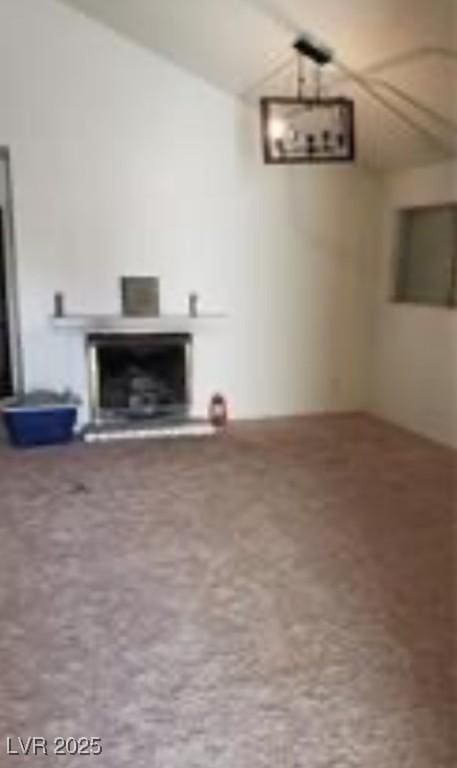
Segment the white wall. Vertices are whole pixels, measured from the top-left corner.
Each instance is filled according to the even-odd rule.
[[[444,203],[457,200],[457,163],[444,164],[412,170],[406,173],[391,176],[385,181],[384,244],[378,283],[379,287],[373,364],[372,407],[375,412],[402,425],[440,441],[457,447],[457,310],[453,309],[395,304],[388,302],[391,285],[396,211],[403,207]]]
[[[85,397],[86,388],[83,346],[79,335],[53,331],[48,318],[56,289],[65,293],[68,312],[118,312],[118,277],[122,274],[158,274],[161,278],[163,311],[171,314],[185,311],[188,291],[199,291],[202,309],[226,311],[229,321],[195,337],[195,413],[204,413],[209,395],[217,388],[228,394],[233,415],[240,417],[359,408],[366,404],[373,260],[376,243],[377,186],[370,176],[352,168],[287,171],[263,166],[260,157],[257,115],[235,100],[150,53],[140,49],[53,0],[0,0],[0,144],[11,147],[19,264],[20,306],[27,386],[74,387]]]

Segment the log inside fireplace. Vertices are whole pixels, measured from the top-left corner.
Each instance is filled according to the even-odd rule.
[[[191,384],[191,357],[192,339],[190,334],[157,334],[101,333],[88,336],[89,383],[89,398],[92,423],[106,423],[124,420],[179,420],[189,417]]]

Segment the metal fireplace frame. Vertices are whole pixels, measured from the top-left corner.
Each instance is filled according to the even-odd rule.
[[[124,420],[119,417],[111,419],[103,415],[103,410],[100,406],[100,376],[98,351],[99,345],[95,339],[102,337],[116,337],[120,339],[129,337],[142,338],[146,343],[148,338],[161,337],[180,337],[185,339],[184,347],[185,359],[185,389],[186,401],[184,405],[184,416],[189,418],[192,405],[193,379],[193,337],[191,333],[147,332],[136,332],[112,329],[104,332],[95,332],[86,336],[86,351],[88,386],[88,401],[90,422],[95,425],[102,425],[114,421],[118,422]]]

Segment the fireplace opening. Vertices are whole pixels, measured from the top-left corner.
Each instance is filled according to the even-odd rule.
[[[93,420],[98,422],[120,419],[147,419],[182,418],[188,415],[190,400],[190,357],[191,337],[187,334],[97,334],[89,337],[90,370],[91,376],[91,407]]]

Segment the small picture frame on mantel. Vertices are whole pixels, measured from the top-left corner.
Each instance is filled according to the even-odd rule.
[[[160,313],[160,287],[159,278],[155,276],[122,276],[120,280],[121,286],[121,298],[122,312],[123,316],[132,317],[157,317]]]

